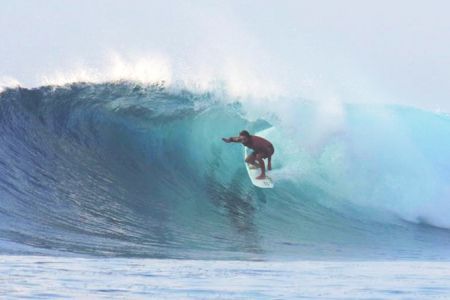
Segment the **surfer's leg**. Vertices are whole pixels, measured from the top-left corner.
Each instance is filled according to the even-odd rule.
[[[271,164],[271,158],[274,153],[274,149],[272,145],[270,148],[267,156],[268,160],[268,165],[267,169],[270,170],[272,169]]]
[[[261,175],[255,178],[257,179],[264,179],[266,177],[265,174],[265,164],[263,160],[263,155],[258,153],[256,156],[256,160],[258,163],[261,169]]]
[[[259,166],[257,162],[255,161],[256,159],[256,155],[254,151],[253,153],[252,153],[247,157],[245,161],[247,161],[245,162],[249,164],[254,168],[259,168]]]

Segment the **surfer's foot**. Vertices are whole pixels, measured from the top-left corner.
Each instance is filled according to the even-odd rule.
[[[258,165],[253,164],[249,164],[249,169],[257,169],[261,167]]]
[[[266,178],[265,174],[262,174],[257,177],[256,178],[256,179],[261,180]]]

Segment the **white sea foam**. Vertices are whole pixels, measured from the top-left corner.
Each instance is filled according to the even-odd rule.
[[[0,92],[7,88],[16,87],[21,85],[19,81],[16,79],[12,77],[3,76],[5,77],[0,77]]]
[[[172,71],[170,65],[170,60],[163,56],[157,54],[131,59],[122,56],[115,52],[111,52],[104,61],[102,66],[96,68],[85,65],[79,65],[67,70],[58,70],[49,74],[41,75],[39,81],[39,85],[55,85],[59,86],[78,82],[101,83],[123,81],[132,81],[141,84],[150,84],[163,82],[170,85],[172,78]]]

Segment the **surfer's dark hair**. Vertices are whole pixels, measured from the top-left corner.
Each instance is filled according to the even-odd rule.
[[[250,137],[250,135],[248,131],[246,130],[242,130],[244,131],[241,131],[239,135],[242,136]]]

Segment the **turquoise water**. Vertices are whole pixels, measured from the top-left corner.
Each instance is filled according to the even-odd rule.
[[[445,115],[404,107],[343,105],[339,113],[327,114],[312,102],[298,101],[274,107],[272,113],[256,119],[251,117],[249,104],[242,99],[170,89],[160,85],[144,86],[130,83],[110,84],[80,84],[61,87],[43,87],[35,89],[11,89],[0,94],[0,123],[2,131],[0,147],[0,251],[4,253],[111,256],[124,257],[219,259],[264,259],[276,257],[294,259],[397,259],[432,260],[449,258],[448,205],[450,174],[450,118]],[[276,145],[272,175],[276,189],[260,190],[251,185],[242,162],[241,145],[223,143],[221,137],[235,135],[244,128],[253,133],[271,126],[278,128],[268,138]]]

